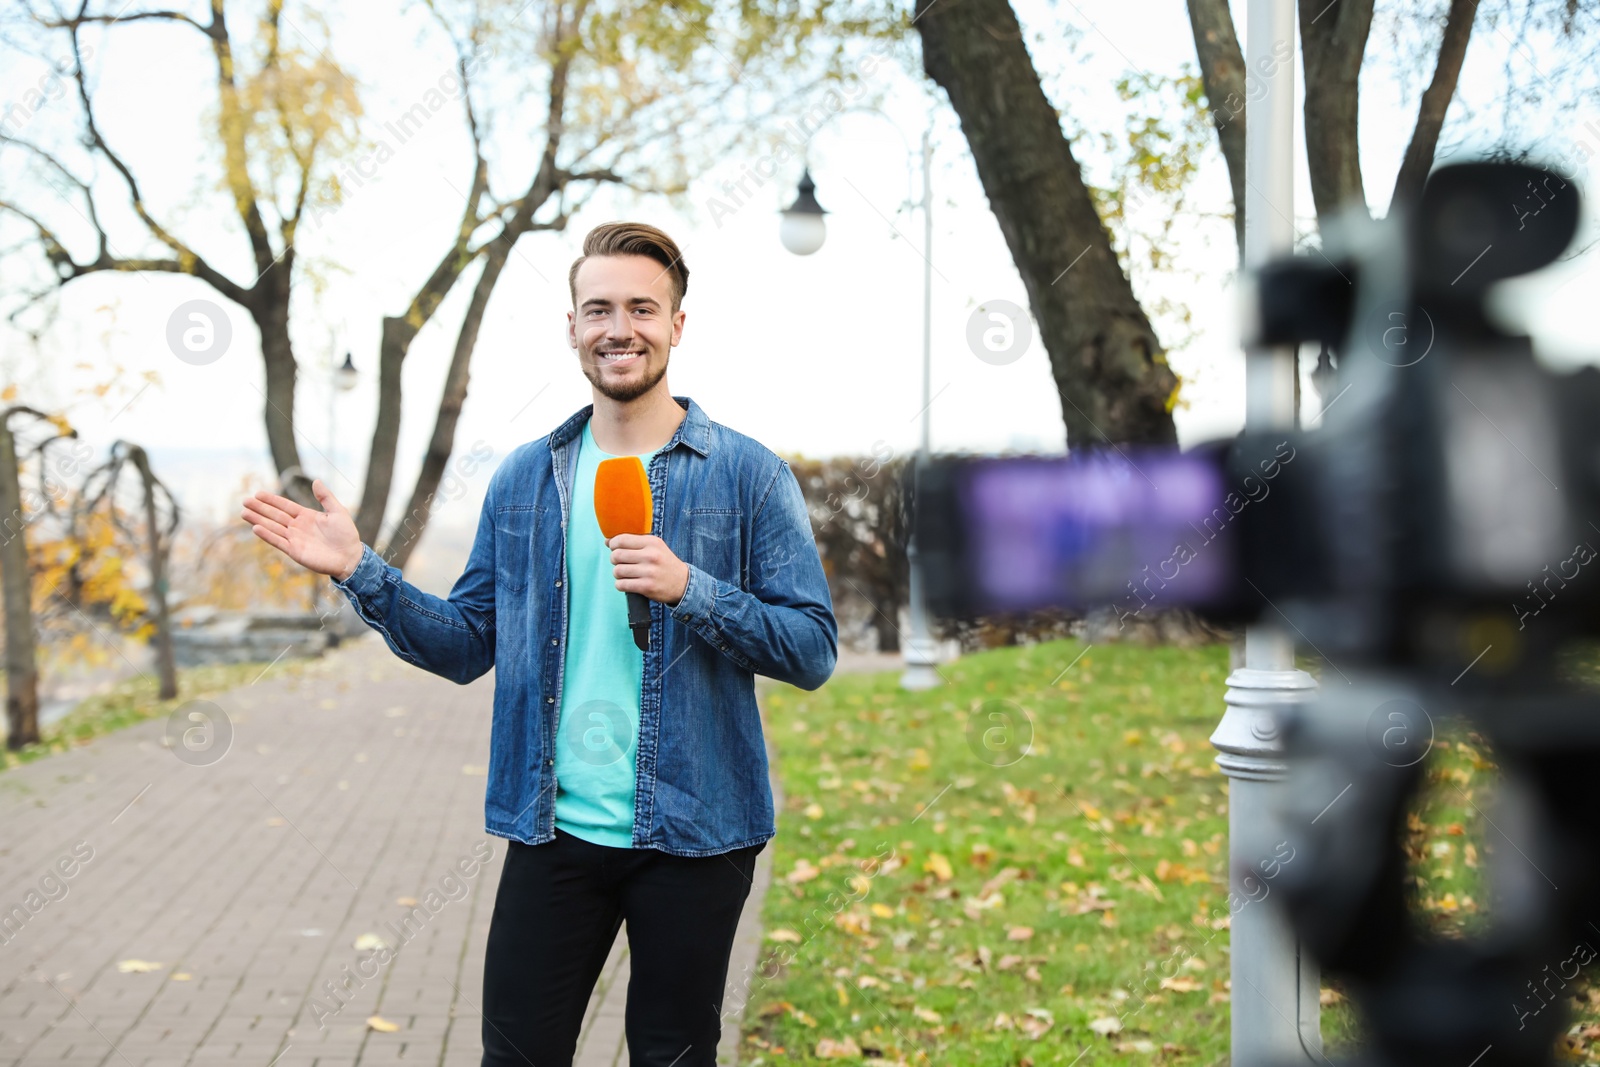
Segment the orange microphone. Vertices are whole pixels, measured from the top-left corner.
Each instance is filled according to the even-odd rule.
[[[619,534],[651,534],[653,510],[651,493],[645,468],[638,456],[622,456],[603,460],[599,463],[594,486],[594,508],[602,534],[607,539]],[[649,646],[650,611],[648,599],[640,593],[627,592],[628,622],[636,647],[646,651]]]

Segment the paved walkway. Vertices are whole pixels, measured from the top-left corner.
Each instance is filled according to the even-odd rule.
[[[330,1067],[401,1063],[477,1067],[481,1054],[479,1010],[484,945],[505,842],[481,831],[492,680],[461,687],[405,666],[369,636],[294,677],[268,677],[216,700],[235,732],[226,756],[207,766],[191,766],[162,744],[166,724],[151,721],[0,776],[0,1067],[170,1067],[223,1063],[270,1067]],[[577,1062],[581,1067],[626,1064],[621,1015],[628,971],[625,941],[619,938],[592,999]],[[771,864],[764,849],[729,974],[731,986],[759,950],[759,907]],[[374,967],[357,940],[379,937],[394,951],[388,966]],[[893,667],[893,657],[851,657],[840,669]],[[737,1021],[730,1018],[722,1046],[725,1063],[737,1052]],[[371,1015],[396,1028],[389,1033],[368,1026]]]

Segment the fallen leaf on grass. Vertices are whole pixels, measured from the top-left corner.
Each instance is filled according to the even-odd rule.
[[[821,870],[808,860],[802,858],[797,860],[794,869],[784,878],[789,884],[799,884],[814,879],[820,875]]]
[[[1202,987],[1196,979],[1186,976],[1162,978],[1159,984],[1161,989],[1182,993],[1198,992]]]
[[[1054,1025],[1053,1014],[1046,1009],[1040,1008],[1030,1008],[1019,1020],[1019,1027],[1027,1036],[1036,1041],[1043,1037]]]
[[[824,1038],[818,1041],[815,1047],[814,1054],[818,1059],[833,1059],[858,1058],[862,1056],[861,1048],[852,1038],[846,1037],[841,1039]]]
[[[1104,1036],[1122,1031],[1122,1022],[1118,1017],[1104,1016],[1090,1022],[1089,1028],[1092,1032]]]
[[[1025,941],[1031,939],[1034,934],[1033,928],[1026,926],[1013,926],[1008,929],[1007,934],[1007,940],[1012,941]]]
[[[1335,1005],[1341,1002],[1345,999],[1341,993],[1334,989],[1325,987],[1320,990],[1319,997],[1319,1004],[1322,1006],[1330,1006]]]
[[[1118,1042],[1115,1047],[1118,1052],[1154,1053],[1156,1047],[1151,1040],[1141,1040]]]
[[[938,1012],[918,1006],[913,1008],[913,1015],[918,1019],[922,1021],[935,1024],[940,1022],[942,1018]]]
[[[767,940],[775,942],[800,943],[802,939],[801,934],[791,929],[779,928],[768,931],[766,935]]]
[[[931,853],[923,866],[924,870],[932,872],[939,882],[949,882],[953,877],[953,870],[949,860],[943,855],[939,853]]]

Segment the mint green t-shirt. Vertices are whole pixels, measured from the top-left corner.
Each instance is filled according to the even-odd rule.
[[[580,439],[566,539],[569,612],[554,769],[556,781],[555,820],[557,828],[595,844],[630,849],[635,808],[636,747],[644,654],[635,646],[627,621],[626,593],[616,588],[613,566],[594,511],[593,490],[599,462],[613,456],[598,449],[587,421]],[[638,457],[647,467],[654,451]]]

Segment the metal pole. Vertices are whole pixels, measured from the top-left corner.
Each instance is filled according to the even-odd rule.
[[[1275,625],[1261,622],[1246,629],[1243,664],[1227,677],[1226,712],[1211,739],[1221,771],[1229,777],[1231,1016],[1231,1062],[1240,1067],[1321,1059],[1319,977],[1314,963],[1304,958],[1273,896],[1261,862],[1272,856],[1247,854],[1269,835],[1273,794],[1285,788],[1286,768],[1273,710],[1312,699],[1316,683],[1309,674],[1295,668],[1293,639]],[[1294,43],[1296,30],[1294,0],[1248,0],[1246,69],[1265,89],[1250,102],[1247,124],[1244,265],[1247,270],[1293,250]],[[1253,431],[1293,427],[1295,420],[1294,362],[1292,349],[1255,347],[1246,351],[1246,426]]]
[[[939,684],[940,680],[935,669],[936,647],[931,635],[924,599],[920,559],[913,534],[908,537],[907,552],[909,572],[909,612],[910,636],[903,644],[904,670],[901,677],[902,689],[927,689]],[[914,480],[930,453],[932,253],[933,232],[931,170],[932,154],[931,125],[924,129],[922,137],[922,191],[921,206],[924,217],[924,273],[922,399],[920,445],[913,459],[913,476]],[[912,491],[913,507],[917,505],[917,493]]]

